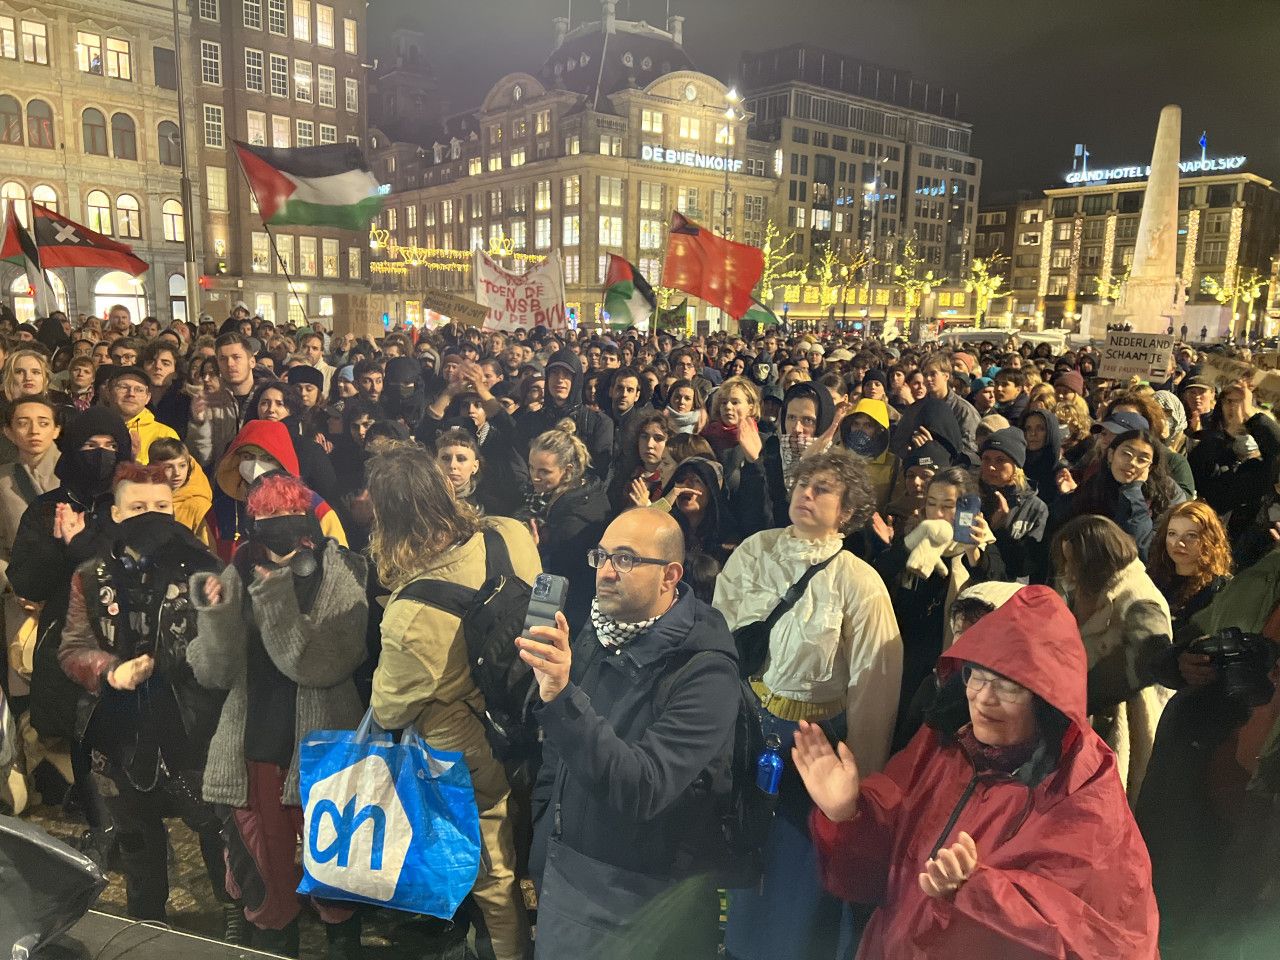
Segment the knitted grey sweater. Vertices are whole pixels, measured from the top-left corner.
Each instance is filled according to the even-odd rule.
[[[321,582],[311,612],[304,617],[299,611],[291,571],[285,570],[265,580],[256,575],[246,589],[234,564],[221,572],[222,600],[212,607],[204,602],[204,582],[214,574],[195,574],[191,579],[191,598],[197,614],[197,633],[186,654],[198,681],[208,688],[229,690],[209,751],[203,785],[204,800],[239,807],[248,806],[248,775],[244,752],[247,694],[248,622],[256,622],[267,652],[280,672],[297,684],[295,747],[282,798],[285,805],[299,805],[298,746],[312,730],[356,728],[363,712],[351,676],[366,657],[367,600],[366,595],[367,561],[329,540],[321,557]]]

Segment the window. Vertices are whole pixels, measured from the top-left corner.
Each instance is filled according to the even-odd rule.
[[[335,278],[339,276],[339,247],[337,239],[323,238],[321,242],[321,271],[323,276],[329,278]]]
[[[512,186],[511,195],[510,210],[515,213],[526,213],[528,208],[527,199],[527,187],[522,184],[517,184]]]
[[[764,221],[764,205],[765,197],[756,195],[744,195],[744,219],[750,221]]]
[[[695,117],[681,116],[679,122],[679,137],[687,139],[700,139],[700,119]]]
[[[716,128],[715,143],[722,146],[727,142],[730,146],[735,143],[736,132],[730,123],[718,124]]]
[[[269,234],[256,231],[251,234],[252,254],[252,271],[256,273],[270,273],[272,269],[272,261]]]
[[[295,97],[298,102],[311,103],[313,99],[313,71],[311,62],[302,60],[294,60],[294,85]]]
[[[514,168],[525,165],[526,153],[525,148],[522,146],[517,148],[512,149],[510,157],[510,166]]]
[[[17,36],[14,17],[0,16],[0,58],[17,60]]]
[[[58,197],[56,191],[50,186],[46,184],[40,184],[33,189],[31,198],[33,202],[41,205],[48,209],[56,212],[59,206]]]
[[[561,244],[565,246],[575,246],[579,244],[580,240],[580,219],[578,215],[565,215],[562,220],[562,233]]]
[[[306,42],[310,42],[311,30],[311,5],[310,0],[293,0],[293,33],[294,39]]]
[[[676,206],[678,211],[684,214],[695,215],[699,213],[698,202],[698,189],[684,186],[678,188],[677,202]]]
[[[15,201],[18,218],[24,227],[29,226],[29,210],[26,189],[22,184],[15,181],[9,181],[0,186],[0,209],[7,209],[9,199]]]
[[[523,251],[527,250],[527,223],[523,220],[511,221],[510,237],[512,241],[512,246],[514,250]]]
[[[491,172],[497,172],[502,170],[503,166],[502,154],[495,152],[489,156],[487,168]]]
[[[214,22],[219,20],[219,8],[218,0],[199,0],[198,7],[199,15],[201,19]]]
[[[314,121],[298,119],[296,122],[296,146],[301,147],[308,147],[314,145]]]
[[[1119,218],[1116,222],[1116,237],[1119,239],[1132,239],[1136,238],[1139,224],[1139,218],[1135,217],[1128,217],[1124,218]]]
[[[348,274],[350,279],[359,279],[361,276],[361,251],[359,247],[352,247],[348,249]]]
[[[319,46],[332,49],[334,45],[334,10],[332,6],[321,4],[316,4],[316,42]]]
[[[474,250],[478,247],[486,247],[483,226],[475,225],[470,228],[469,237],[470,235],[470,249]]]
[[[264,61],[263,51],[245,48],[245,86],[247,91],[260,93],[265,92]]]
[[[86,199],[87,224],[90,229],[96,232],[109,235],[113,232],[111,215],[110,200],[106,193],[100,190],[92,190]]]
[[[280,36],[287,36],[287,23],[286,0],[268,0],[268,28],[270,33]]]
[[[795,228],[805,228],[806,224],[807,212],[805,208],[800,208],[792,207],[789,211],[789,226]]]
[[[47,25],[40,22],[21,20],[22,58],[24,62],[44,65],[48,65],[48,48]]]
[[[551,118],[551,113],[549,109],[545,109],[535,113],[535,135],[542,135],[550,132]]]
[[[411,204],[406,207],[406,227],[410,230],[416,230],[418,223],[418,209],[416,205]]]
[[[601,135],[599,147],[599,153],[603,156],[621,156],[622,140],[620,136],[608,135]]]
[[[52,109],[47,102],[39,99],[34,99],[27,104],[27,118],[28,146],[38,148],[53,149],[55,145],[54,122]]]
[[[108,155],[106,123],[104,115],[95,108],[87,108],[82,115],[82,137],[84,153],[103,156]]]
[[[345,90],[345,108],[347,112],[354,113],[358,113],[360,100],[359,87],[359,81],[354,78],[344,78]]]
[[[488,191],[488,208],[490,216],[500,216],[503,211],[503,195],[501,189]]]
[[[208,166],[206,170],[206,198],[209,209],[217,211],[228,211],[227,186],[226,169],[222,167]]]
[[[262,0],[242,0],[242,23],[245,28],[260,30],[262,29]]]
[[[1085,223],[1083,235],[1083,239],[1088,240],[1101,240],[1105,238],[1106,220],[1092,220]]]
[[[579,254],[571,254],[564,257],[563,266],[563,271],[565,283],[575,285],[580,283],[580,265],[581,259]]]
[[[295,246],[296,240],[294,236],[286,234],[276,234],[275,245],[277,257],[283,271],[288,274],[296,274]]]
[[[1083,198],[1083,210],[1084,214],[1093,216],[1105,214],[1109,209],[1112,197],[1108,194],[1099,194],[1087,196]]]
[[[601,206],[622,206],[622,178],[601,176],[599,180],[599,186],[598,201]]]
[[[200,46],[201,79],[204,84],[221,85],[222,80],[221,67],[221,49],[219,43],[201,40]]]
[[[454,199],[445,199],[441,201],[441,219],[444,224],[453,224],[455,219],[454,215],[455,207]]]
[[[1073,221],[1067,220],[1055,223],[1054,232],[1056,241],[1067,241],[1071,239],[1073,231]]]
[[[1029,209],[1022,212],[1021,223],[1028,224],[1043,222],[1043,211],[1038,209]]]
[[[209,104],[205,104],[203,108],[204,122],[204,142],[206,147],[219,148],[224,148],[224,112],[221,106]]]
[[[1070,267],[1071,248],[1059,248],[1053,250],[1051,257],[1051,268],[1056,269],[1066,269]]]
[[[272,147],[287,148],[291,146],[291,125],[288,117],[284,116],[272,115]]]
[[[318,142],[321,144],[333,144],[337,143],[337,127],[331,124],[320,123],[318,129],[319,138]]]
[[[344,30],[344,49],[346,53],[353,56],[358,55],[358,40],[357,35],[358,25],[356,20],[348,18],[344,18],[343,24]],[[358,271],[352,276],[359,276]]]
[[[162,121],[157,128],[157,149],[159,161],[164,166],[181,166],[181,144],[177,124],[171,121]]]
[[[1219,234],[1228,232],[1230,219],[1230,214],[1226,212],[1210,212],[1205,214],[1203,232],[1206,234]]]
[[[540,217],[535,219],[535,248],[539,250],[545,250],[550,249],[551,243],[551,217]]]
[[[518,139],[523,139],[527,137],[527,119],[520,118],[513,121],[513,138]]]
[[[562,181],[562,202],[564,207],[573,207],[578,205],[580,201],[580,178],[576,175],[564,177]]]
[[[126,80],[132,80],[132,72],[130,42],[113,38],[106,38],[106,73],[108,77]]]
[[[1041,241],[1041,236],[1040,232],[1022,232],[1018,238],[1019,245],[1040,245]]]
[[[794,127],[791,132],[791,137],[793,142],[802,143],[809,143],[809,129],[801,127]]]
[[[23,127],[23,115],[21,106],[17,99],[10,95],[0,95],[0,144],[19,145],[24,144]]]
[[[549,211],[551,208],[551,180],[537,180],[535,187],[535,210],[540,211]]]
[[[815,209],[813,212],[813,228],[817,230],[829,231],[831,227],[831,211],[823,209]]]
[[[141,238],[140,208],[136,198],[128,194],[122,194],[116,200],[116,223],[118,235],[122,237],[133,238]]]
[[[642,111],[642,123],[641,128],[643,132],[662,134],[663,130],[663,120],[664,114],[660,111],[655,111],[646,109]]]
[[[661,211],[663,207],[663,184],[641,181],[640,186],[640,209],[646,211]]]
[[[317,250],[317,241],[315,237],[299,237],[299,274],[306,276],[314,276],[318,273]]]
[[[101,76],[103,72],[103,66],[101,40],[99,35],[81,31],[77,33],[76,52],[78,69],[82,72],[89,73]]]
[[[656,219],[646,218],[640,220],[640,233],[639,244],[641,250],[656,250],[661,248],[663,239],[663,221]]]
[[[580,152],[580,136],[575,134],[565,136],[564,145],[564,155],[578,155]]]
[[[1207,206],[1211,208],[1229,207],[1235,202],[1237,187],[1232,184],[1211,186],[1207,189],[1206,198]]]
[[[317,66],[318,102],[320,106],[334,108],[336,107],[336,72],[335,67],[321,64]]]
[[[270,57],[270,78],[271,96],[287,98],[289,94],[288,75],[288,58],[282,55],[272,53]]]
[[[483,171],[483,165],[480,157],[473,157],[468,160],[468,175],[473,176],[481,174]]]
[[[1200,261],[1203,265],[1221,265],[1225,263],[1227,242],[1222,240],[1207,240],[1202,243]]]
[[[1094,245],[1082,248],[1081,261],[1082,267],[1087,270],[1095,270],[1100,266],[1102,258],[1102,247]]]

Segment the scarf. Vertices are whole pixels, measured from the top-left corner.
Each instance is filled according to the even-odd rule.
[[[489,435],[491,427],[490,423],[487,420],[484,424],[477,428],[476,435],[477,445],[483,447]]]
[[[789,495],[792,489],[795,470],[804,456],[808,453],[817,438],[785,434],[780,436],[780,456],[785,489]],[[823,451],[814,448],[815,454]]]
[[[971,723],[957,732],[957,743],[972,763],[977,773],[993,772],[1010,775],[1030,760],[1039,744],[1039,738],[1034,738],[1026,743],[1007,746],[995,746],[982,743],[973,732]]]
[[[675,431],[679,433],[686,433],[690,434],[695,433],[701,412],[695,409],[687,413],[678,413],[669,407],[665,410],[665,415]]]
[[[739,439],[739,427],[728,425],[719,420],[713,420],[706,425],[702,432],[702,436],[708,441],[714,452],[718,455],[738,445]]]
[[[590,617],[600,643],[607,649],[620,647],[630,642],[653,625],[660,617],[654,617],[640,622],[628,623],[619,621],[603,613],[598,606],[598,599],[593,598],[590,613]]]

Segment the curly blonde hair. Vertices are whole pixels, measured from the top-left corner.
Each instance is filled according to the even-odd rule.
[[[1086,401],[1078,395],[1073,394],[1069,398],[1057,401],[1052,408],[1052,412],[1066,432],[1071,445],[1078,443],[1090,435],[1093,421]]]

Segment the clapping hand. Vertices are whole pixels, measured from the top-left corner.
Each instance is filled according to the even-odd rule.
[[[136,658],[118,664],[106,674],[107,683],[114,689],[122,691],[130,691],[134,690],[151,676],[154,671],[155,663],[153,657],[145,654]]]
[[[953,897],[973,873],[978,864],[978,853],[975,842],[969,834],[961,831],[957,844],[939,850],[936,856],[926,862],[926,869],[918,877],[920,888],[930,897],[942,899]]]
[[[754,419],[746,418],[739,424],[739,444],[748,462],[756,462],[761,455],[763,442],[760,436],[758,425]]]
[[[631,481],[628,493],[630,499],[633,505],[640,507],[646,507],[651,505],[648,486],[642,478],[636,478]]]
[[[85,529],[85,515],[77,511],[68,503],[58,503],[55,508],[55,512],[53,528],[53,536],[62,540],[64,544],[70,544],[74,537]]]
[[[802,720],[793,740],[792,758],[813,801],[831,821],[836,823],[848,821],[856,814],[860,788],[860,777],[855,758],[846,744],[841,741],[833,751],[824,731],[817,725]]]

